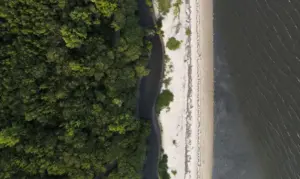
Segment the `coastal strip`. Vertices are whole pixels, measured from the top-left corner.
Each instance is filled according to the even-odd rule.
[[[168,155],[168,162],[169,172],[172,179],[212,179],[213,151],[213,97],[214,93],[213,88],[213,4],[212,0],[185,0],[180,6],[180,12],[176,17],[173,12],[173,6],[168,13],[163,16],[162,27],[164,34],[164,42],[166,43],[169,39],[174,37],[181,42],[180,48],[173,50],[166,49],[166,53],[170,58],[174,70],[169,74],[172,79],[168,88],[174,95],[174,100],[170,104],[169,109],[161,111],[159,118],[161,124],[162,146],[164,153]]]
[[[213,98],[214,94],[213,77],[213,0],[191,0],[192,11],[191,15],[192,21],[192,47],[192,51],[193,75],[198,79],[193,83],[194,87],[193,102],[195,106],[194,117],[197,121],[193,131],[198,133],[193,135],[196,141],[197,147],[197,151],[194,151],[193,158],[197,158],[197,164],[195,164],[197,168],[192,174],[193,179],[212,179],[213,153]]]

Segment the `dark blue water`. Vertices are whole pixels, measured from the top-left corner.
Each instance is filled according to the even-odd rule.
[[[259,163],[265,175],[263,179],[300,179],[300,63],[300,0],[215,0],[215,29],[223,40],[223,53],[222,57],[227,61],[231,81],[238,108],[239,117],[238,121],[242,123],[249,134],[249,140],[253,142],[254,153],[259,159]]]
[[[147,151],[143,173],[143,179],[158,179],[158,163],[160,155],[161,145],[161,136],[156,113],[155,108],[156,100],[160,92],[162,81],[163,73],[163,69],[164,61],[163,63],[164,50],[161,39],[156,33],[153,37],[147,37],[153,45],[147,68],[151,71],[148,76],[142,78],[139,88],[138,113],[140,118],[147,120],[151,120],[151,130],[150,135],[147,139]],[[153,13],[147,5],[146,6],[145,0],[139,0],[138,3],[139,9],[140,23],[143,28],[150,28],[154,29],[155,23]]]
[[[224,57],[223,47],[221,41],[215,32],[215,59],[214,64],[215,92],[214,99],[215,97],[214,114],[214,156],[213,179],[264,179],[263,173],[260,165],[260,161],[255,152],[255,147],[252,140],[239,108],[232,81],[233,80],[229,73],[228,61]]]

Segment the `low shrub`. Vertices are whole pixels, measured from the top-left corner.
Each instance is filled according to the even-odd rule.
[[[171,50],[175,50],[179,48],[180,48],[181,42],[182,41],[178,41],[175,37],[170,37],[172,38],[169,38],[166,44],[167,48]]]
[[[169,106],[169,105],[173,100],[174,97],[172,92],[170,90],[166,89],[165,90],[164,89],[160,95],[159,95],[157,100],[156,107],[157,111],[159,112],[163,109]]]

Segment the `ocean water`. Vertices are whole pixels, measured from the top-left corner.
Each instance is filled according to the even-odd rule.
[[[300,0],[215,0],[215,9],[214,7],[215,19],[214,25],[216,37],[215,44],[221,43],[218,47],[221,52],[220,59],[226,61],[228,69],[230,89],[229,94],[231,93],[236,103],[236,112],[234,125],[241,124],[240,127],[245,134],[240,134],[231,130],[232,133],[241,136],[245,135],[243,141],[247,141],[249,149],[248,156],[253,155],[256,159],[252,162],[262,171],[261,176],[265,179],[296,179],[300,178],[300,72]],[[226,103],[223,108],[235,108],[233,103]],[[260,173],[258,170],[252,171],[250,165],[245,168],[255,173]],[[231,177],[221,176],[215,179],[228,179]],[[250,164],[251,160],[245,159]],[[244,179],[243,175],[239,178]]]
[[[224,49],[222,41],[218,33],[215,33],[215,45],[214,76],[215,80],[214,87],[215,85],[214,121],[214,158],[213,179],[264,179],[262,171],[261,172],[260,162],[255,152],[255,147],[251,138],[251,136],[247,128],[239,107],[235,93],[235,89],[233,84],[233,80],[229,72],[228,62],[224,56]]]

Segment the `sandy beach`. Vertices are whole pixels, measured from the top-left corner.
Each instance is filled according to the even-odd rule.
[[[213,100],[214,93],[213,80],[214,82],[213,75],[213,4],[212,0],[196,0],[196,15],[191,17],[196,17],[192,22],[192,24],[196,24],[196,30],[197,38],[191,38],[198,41],[193,44],[198,44],[197,52],[193,53],[192,57],[193,61],[196,61],[199,75],[198,80],[201,80],[197,84],[199,85],[198,90],[197,100],[199,100],[197,104],[198,112],[196,116],[199,121],[198,145],[200,146],[198,153],[198,166],[197,170],[198,172],[196,177],[202,179],[208,179],[212,178],[213,154]]]
[[[173,37],[183,42],[179,50],[173,51],[166,49],[166,52],[171,59],[173,66],[173,71],[169,76],[173,78],[168,88],[174,93],[174,100],[170,105],[170,110],[165,110],[161,112],[160,119],[162,130],[162,147],[169,158],[168,162],[171,178],[178,179],[212,179],[213,151],[213,58],[213,15],[212,0],[191,0],[188,2],[184,2],[180,7],[180,13],[178,17],[174,17],[172,8],[164,18],[163,22],[164,42],[167,42],[168,38]],[[186,28],[191,29],[191,36],[185,35]],[[177,171],[176,176],[170,171]]]

